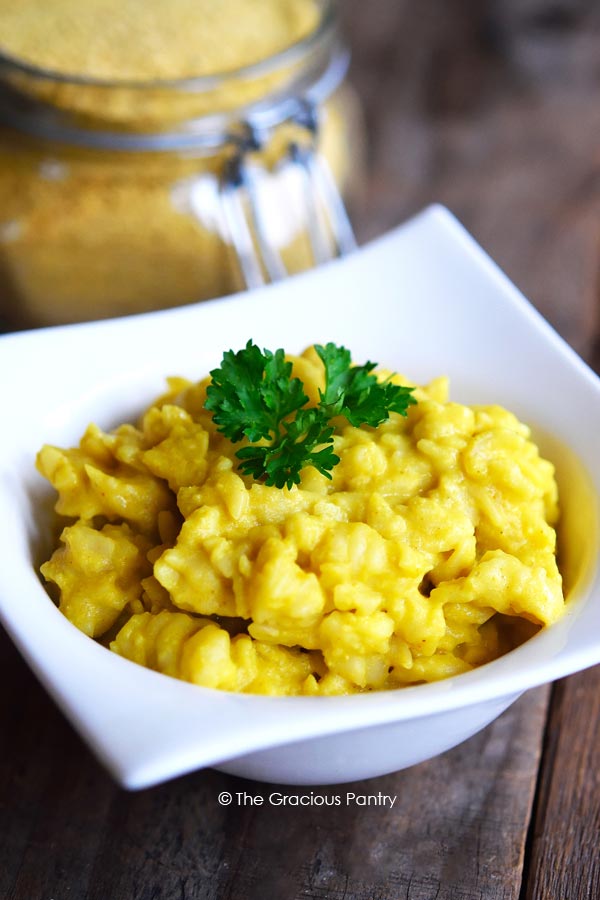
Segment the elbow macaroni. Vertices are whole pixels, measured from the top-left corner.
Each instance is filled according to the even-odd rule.
[[[196,384],[172,378],[168,393],[148,409],[137,427],[125,424],[108,435],[92,424],[76,449],[42,448],[37,465],[58,491],[57,511],[73,520],[63,529],[60,545],[42,569],[45,578],[59,587],[61,611],[83,632],[106,643],[117,654],[158,671],[207,687],[264,694],[342,694],[432,681],[461,673],[498,657],[562,615],[564,602],[556,557],[557,488],[551,463],[541,458],[526,426],[500,406],[465,406],[447,400],[447,379],[440,378],[414,392],[418,402],[405,418],[393,413],[378,429],[341,426],[334,438],[339,461],[331,481],[311,468],[303,469],[301,483],[288,491],[255,482],[236,471],[235,447],[218,432],[203,405],[208,379]],[[310,398],[317,396],[322,371],[312,347],[293,362]]]

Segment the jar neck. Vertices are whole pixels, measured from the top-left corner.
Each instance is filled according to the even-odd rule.
[[[307,126],[306,118],[326,100],[342,81],[348,69],[349,53],[339,38],[335,16],[331,15],[323,20],[315,33],[276,57],[242,70],[224,75],[178,82],[128,83],[89,82],[84,79],[51,78],[31,67],[16,66],[0,58],[0,121],[24,133],[50,141],[102,150],[137,151],[189,151],[202,155],[213,155],[227,145],[246,146],[248,141],[265,144],[275,128],[287,122],[299,121]]]

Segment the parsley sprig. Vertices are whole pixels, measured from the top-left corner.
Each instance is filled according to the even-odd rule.
[[[299,378],[291,377],[292,363],[285,359],[284,349],[262,351],[250,339],[245,348],[236,352],[229,350],[224,353],[220,368],[212,370],[205,406],[212,413],[217,429],[234,443],[246,438],[249,444],[236,452],[242,472],[277,488],[300,483],[300,470],[311,465],[328,478],[340,458],[333,452],[334,418],[343,417],[352,425],[376,427],[389,418],[390,411],[406,415],[409,406],[417,402],[412,395],[413,388],[394,384],[388,379],[381,381],[373,373],[376,363],[368,362],[361,366],[352,366],[350,350],[332,343],[314,347],[325,368],[325,391],[319,391],[318,406],[306,406],[309,399]]]

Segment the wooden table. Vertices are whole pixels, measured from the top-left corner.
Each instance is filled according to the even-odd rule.
[[[0,897],[9,900],[312,900],[598,900],[600,893],[600,667],[527,694],[486,730],[449,753],[405,772],[347,787],[313,788],[313,793],[381,793],[398,796],[394,808],[219,806],[217,796],[223,790],[267,796],[274,789],[207,770],[134,795],[117,789],[60,715],[3,635],[0,641]],[[356,223],[362,240],[382,232],[433,200],[446,203],[571,344],[598,369],[600,357],[600,8],[584,0],[370,0],[345,0],[344,17],[354,52],[352,78],[364,101],[370,137],[369,183]]]

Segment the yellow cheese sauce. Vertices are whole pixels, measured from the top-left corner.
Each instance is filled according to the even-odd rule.
[[[557,488],[552,464],[541,457],[527,427],[500,406],[468,406],[449,401],[447,378],[415,389],[416,403],[405,418],[394,413],[379,428],[337,426],[333,446],[340,459],[330,479],[306,466],[297,487],[278,489],[239,474],[234,447],[216,428],[204,406],[208,378],[196,384],[177,378],[135,425],[125,424],[108,434],[91,424],[76,449],[42,448],[37,467],[59,492],[56,510],[67,521],[54,554],[41,568],[65,615],[77,627],[118,654],[157,671],[207,687],[233,691],[281,695],[336,695],[428,682],[458,674],[495,659],[562,615],[565,603],[556,557]],[[313,403],[323,385],[323,366],[312,347],[291,360]]]

